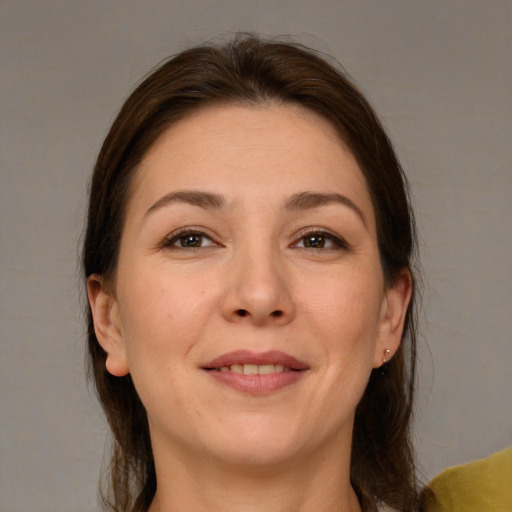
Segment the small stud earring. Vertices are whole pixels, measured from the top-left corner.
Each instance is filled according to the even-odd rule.
[[[385,349],[384,351],[384,355],[387,357],[382,358],[382,362],[385,363],[387,363],[388,359],[386,359],[390,356],[391,352],[390,349]]]
[[[391,350],[386,348],[383,352],[385,357],[382,358],[382,364],[379,369],[379,373],[381,377],[381,378],[385,378],[387,374],[389,365],[388,363],[388,359],[391,354]]]

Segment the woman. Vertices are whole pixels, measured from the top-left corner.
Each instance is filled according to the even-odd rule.
[[[417,507],[414,464],[409,434],[415,363],[414,282],[411,259],[415,244],[413,220],[407,197],[405,180],[390,143],[368,102],[343,74],[310,51],[296,44],[263,41],[250,36],[237,36],[228,44],[197,47],[179,54],[155,70],[127,100],[104,142],[93,175],[83,261],[89,300],[89,344],[91,372],[114,437],[105,502],[112,510],[127,511],[372,511],[387,507],[405,511]]]

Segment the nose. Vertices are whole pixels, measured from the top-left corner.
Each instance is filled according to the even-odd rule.
[[[278,255],[272,254],[272,251],[249,254],[247,250],[230,263],[228,282],[228,288],[223,300],[222,309],[223,316],[230,322],[251,324],[256,326],[277,325],[285,325],[291,321],[295,314],[295,306],[290,287],[290,277]]]

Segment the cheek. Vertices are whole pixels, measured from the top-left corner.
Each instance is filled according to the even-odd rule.
[[[372,274],[356,272],[347,272],[342,275],[333,276],[324,280],[316,280],[300,292],[301,306],[307,317],[307,321],[318,335],[319,344],[328,343],[329,352],[344,352],[348,350],[359,350],[367,349],[375,343],[383,295],[378,274],[372,279]]]
[[[315,347],[316,375],[314,402],[308,402],[310,427],[312,431],[333,435],[340,427],[350,421],[367,385],[373,366],[375,347],[382,297],[378,275],[373,279],[363,272],[347,272],[323,281],[317,280],[308,287],[307,293],[301,293],[302,307],[305,313],[301,325],[302,330],[308,334],[308,338]],[[333,282],[340,284],[333,287]]]
[[[133,281],[123,289],[123,296],[126,300],[120,304],[120,310],[126,354],[130,373],[139,396],[153,422],[165,424],[168,412],[183,410],[191,407],[188,398],[190,394],[188,388],[191,360],[189,356],[194,347],[201,338],[209,305],[204,303],[209,299],[207,292],[194,287],[194,294],[187,283],[141,274],[141,278]],[[164,402],[166,407],[162,408]]]
[[[123,286],[119,297],[125,297],[126,301],[120,301],[120,311],[127,356],[131,367],[135,371],[144,363],[167,372],[174,366],[182,363],[186,355],[194,344],[200,337],[207,318],[211,315],[215,301],[205,284],[204,280],[173,279],[162,272],[155,271],[154,273],[132,273],[138,277]]]

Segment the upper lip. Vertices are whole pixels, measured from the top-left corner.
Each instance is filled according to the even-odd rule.
[[[222,355],[203,365],[203,369],[211,369],[238,364],[253,364],[258,365],[279,364],[287,367],[293,370],[304,370],[309,368],[309,365],[288,354],[275,350],[263,352],[254,352],[247,350],[236,350]]]

